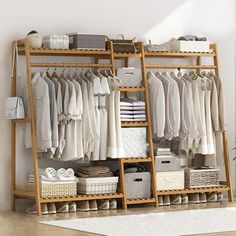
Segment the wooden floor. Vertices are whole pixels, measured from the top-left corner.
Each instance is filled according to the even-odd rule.
[[[39,224],[38,221],[43,220],[68,219],[83,217],[93,217],[106,216],[117,215],[138,214],[160,212],[181,210],[192,209],[201,209],[218,207],[229,207],[233,206],[236,207],[236,203],[207,203],[209,204],[198,205],[176,206],[154,208],[151,206],[142,206],[133,208],[129,208],[128,211],[122,210],[99,211],[95,212],[76,213],[60,214],[51,215],[43,216],[39,217],[35,215],[30,215],[23,212],[0,212],[0,236],[64,236],[93,236],[96,234],[92,234],[80,231],[70,230],[42,224]],[[236,235],[236,231],[232,232],[217,233],[209,234],[204,234],[210,236],[223,236],[227,235],[231,236]]]

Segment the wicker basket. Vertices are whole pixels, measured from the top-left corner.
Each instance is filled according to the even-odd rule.
[[[205,187],[209,187],[218,186],[219,184],[219,169],[211,168],[203,168],[199,169],[185,169],[185,186],[186,188]]]
[[[56,197],[62,197],[73,196],[77,195],[77,184],[76,182],[66,183],[60,183],[56,182],[58,183],[41,183],[40,186],[41,197],[45,198]],[[26,191],[31,191],[31,192],[35,191],[35,185],[36,184],[27,182],[26,185]]]
[[[117,189],[118,177],[100,177],[98,178],[79,178],[78,177],[79,181],[77,184],[77,190],[78,194],[107,194],[116,193]]]

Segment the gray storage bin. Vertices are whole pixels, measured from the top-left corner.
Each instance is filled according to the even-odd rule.
[[[155,161],[156,171],[159,172],[176,171],[177,171],[181,170],[180,159],[176,157],[172,156],[157,156],[155,157]]]
[[[126,195],[127,199],[147,198],[148,198],[151,196],[150,177],[150,173],[148,172],[138,172],[136,173],[126,173],[125,175],[126,191]]]
[[[80,49],[97,50],[106,50],[106,39],[105,35],[81,34],[73,34],[69,35],[69,45],[70,49]]]

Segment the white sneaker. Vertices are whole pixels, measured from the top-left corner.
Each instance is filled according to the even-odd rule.
[[[101,200],[99,201],[98,202],[98,210],[109,210],[110,208],[110,204],[109,200]]]
[[[48,210],[48,214],[56,214],[56,208],[55,203],[49,203],[47,204]]]
[[[77,211],[85,212],[90,211],[89,205],[89,201],[87,200],[83,201],[81,201],[77,202]]]
[[[110,202],[110,209],[112,210],[116,210],[117,208],[117,200],[116,199],[112,199]]]
[[[56,212],[59,213],[68,213],[69,211],[69,206],[68,202],[58,202],[60,203],[56,203]]]
[[[25,213],[32,214],[36,214],[37,213],[36,209],[36,205],[35,204],[25,210],[27,212]],[[45,215],[48,214],[48,208],[46,203],[42,203],[41,206],[41,214]]]
[[[90,200],[89,203],[89,207],[90,211],[97,211],[98,209],[97,205],[97,201],[95,200]]]
[[[69,202],[69,212],[71,213],[75,213],[77,211],[77,207],[75,202],[71,202],[70,204]]]

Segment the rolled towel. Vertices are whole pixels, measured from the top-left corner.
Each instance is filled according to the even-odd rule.
[[[72,168],[68,168],[66,171],[66,177],[74,177],[75,175],[74,170]]]
[[[45,174],[44,175],[50,179],[55,179],[57,176],[57,172],[54,168],[50,167],[48,167],[47,169],[46,167]]]
[[[63,168],[59,168],[61,169],[57,170],[57,176],[58,180],[65,179],[67,174],[66,170]]]

